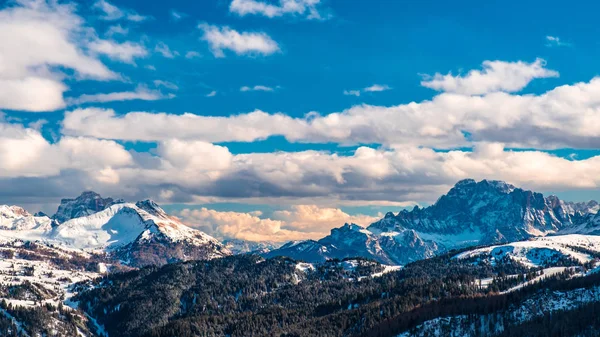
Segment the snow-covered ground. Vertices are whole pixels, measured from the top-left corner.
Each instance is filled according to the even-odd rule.
[[[28,282],[41,293],[43,293],[45,298],[39,301],[25,298],[19,298],[3,297],[8,303],[28,307],[37,305],[40,306],[49,303],[56,305],[60,302],[68,301],[73,295],[71,288],[72,284],[82,281],[90,280],[101,276],[97,273],[81,270],[72,270],[64,269],[48,261],[29,260],[21,257],[17,252],[13,258],[5,257],[0,260],[0,283],[6,286],[15,285],[22,285]],[[7,247],[1,247],[0,252],[6,252],[12,250]]]
[[[506,312],[499,313],[503,319],[497,321],[517,324],[529,321],[537,317],[540,317],[547,313],[556,312],[562,310],[572,310],[588,303],[600,301],[600,285],[587,289],[582,288],[569,291],[542,291],[521,303],[513,307]],[[419,325],[411,332],[407,332],[397,335],[397,337],[414,337],[437,336],[460,337],[479,336],[483,335],[490,336],[503,332],[505,327],[501,324],[491,325],[487,323],[491,315],[480,315],[470,319],[465,315],[449,317],[439,317],[425,322]]]
[[[480,257],[488,258],[493,264],[495,260],[503,258],[506,256],[527,266],[537,267],[558,256],[563,256],[572,258],[576,260],[580,263],[590,262],[593,258],[589,255],[576,250],[570,247],[578,247],[594,251],[600,252],[600,236],[571,234],[571,235],[554,236],[542,237],[529,240],[500,245],[491,246],[463,252],[453,258],[462,259]]]

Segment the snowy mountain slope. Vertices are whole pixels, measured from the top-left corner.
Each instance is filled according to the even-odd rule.
[[[71,299],[77,292],[88,288],[79,286],[77,282],[87,282],[99,277],[109,269],[124,270],[119,266],[111,266],[103,263],[102,257],[23,241],[16,239],[10,242],[0,243],[0,316],[7,317],[23,336],[96,336],[94,329],[88,328],[89,318],[77,306]],[[44,328],[52,332],[43,332]]]
[[[228,255],[232,253],[215,239],[204,233],[186,226],[176,218],[170,216],[155,203],[149,199],[135,204],[129,203],[115,204],[97,213],[84,217],[72,219],[54,228],[47,238],[48,242],[85,250],[103,250],[118,258],[124,263],[135,266],[140,266],[150,264],[161,264],[192,259],[200,259],[215,258]]]
[[[268,256],[284,255],[311,262],[322,261],[328,258],[339,258],[357,256],[373,258],[382,263],[403,264],[430,257],[450,249],[517,241],[554,234],[571,234],[578,233],[587,234],[600,233],[600,216],[596,215],[599,207],[597,202],[577,203],[565,202],[554,196],[545,197],[540,193],[524,190],[501,181],[491,181],[485,180],[478,182],[471,179],[466,179],[458,182],[447,194],[440,197],[436,203],[426,208],[415,207],[412,211],[403,210],[397,214],[389,213],[382,219],[365,228],[354,225],[346,225],[332,230],[330,235],[317,241],[307,241],[302,244],[286,245],[277,250],[270,252]]]
[[[149,199],[135,204],[129,203],[115,204],[102,211],[88,216],[72,219],[54,228],[47,239],[51,242],[64,244],[63,245],[80,249],[113,249],[131,244],[135,241],[150,241],[153,237],[158,235],[173,242],[184,241],[191,244],[200,245],[217,241],[205,233],[186,226],[177,219],[168,215],[156,204]]]
[[[16,231],[29,230],[47,231],[51,229],[53,221],[46,216],[36,216],[31,214],[22,208],[17,206],[0,205],[0,230]]]
[[[491,246],[462,252],[454,257],[458,259],[477,258],[492,263],[507,257],[524,265],[535,267],[546,266],[551,264],[561,258],[567,258],[575,260],[581,264],[592,261],[594,257],[584,251],[600,252],[600,236],[576,235],[563,235],[561,236],[553,236],[543,237],[500,245]]]
[[[11,242],[15,240],[34,241],[57,246],[67,249],[94,252],[108,253],[109,258],[116,258],[127,264],[134,266],[141,266],[149,264],[161,264],[192,259],[201,259],[221,257],[232,253],[215,239],[204,233],[184,225],[179,219],[170,216],[150,199],[136,203],[116,203],[110,198],[103,199],[93,192],[85,192],[77,199],[64,199],[59,210],[57,218],[62,219],[77,215],[85,214],[60,223],[45,216],[34,216],[17,206],[0,206],[0,242]]]

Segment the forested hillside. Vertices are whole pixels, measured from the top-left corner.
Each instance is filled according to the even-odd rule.
[[[507,257],[492,264],[474,258],[460,259],[453,258],[457,251],[442,256],[413,263],[400,270],[383,273],[384,268],[377,263],[366,260],[331,261],[321,265],[304,264],[287,258],[263,259],[257,256],[234,256],[216,260],[189,262],[169,265],[161,268],[151,267],[122,274],[114,274],[99,280],[92,290],[79,294],[76,298],[81,307],[103,324],[109,335],[132,336],[392,336],[417,327],[422,323],[440,316],[499,312],[523,301],[545,287],[572,287],[569,282],[586,282],[585,286],[600,284],[600,276],[579,277],[569,281],[573,274],[582,272],[587,267],[570,260],[554,261],[555,265],[572,265],[538,283],[504,294],[499,294],[526,280],[538,277],[543,273],[542,268],[526,267]],[[483,279],[489,280],[489,285],[482,286]],[[507,275],[521,275],[514,279]]]

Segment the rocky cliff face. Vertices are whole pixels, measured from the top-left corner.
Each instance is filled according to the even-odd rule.
[[[99,194],[92,191],[85,191],[79,197],[72,199],[62,199],[57,211],[52,218],[60,223],[76,218],[87,216],[101,211],[116,203],[123,203],[123,200],[115,200],[112,198],[102,198]]]

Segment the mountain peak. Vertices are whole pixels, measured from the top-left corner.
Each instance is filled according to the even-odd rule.
[[[93,214],[103,210],[116,203],[122,203],[123,199],[115,200],[112,198],[102,198],[101,195],[93,191],[85,191],[75,198],[68,198],[62,199],[56,213],[52,218],[61,223],[71,219],[85,216]]]
[[[475,191],[477,190],[481,191],[482,190],[489,189],[497,191],[503,193],[509,193],[513,191],[516,187],[504,181],[498,180],[489,180],[485,179],[478,182],[473,179],[465,179],[460,181],[455,184],[448,194],[450,194],[454,191],[458,191],[471,190]]]
[[[395,217],[394,213],[392,212],[387,212],[384,217],[384,219],[393,218]]]
[[[145,199],[147,200],[140,201],[136,203],[137,207],[144,210],[149,213],[153,215],[158,216],[166,215],[166,213],[157,203],[150,199]]]

